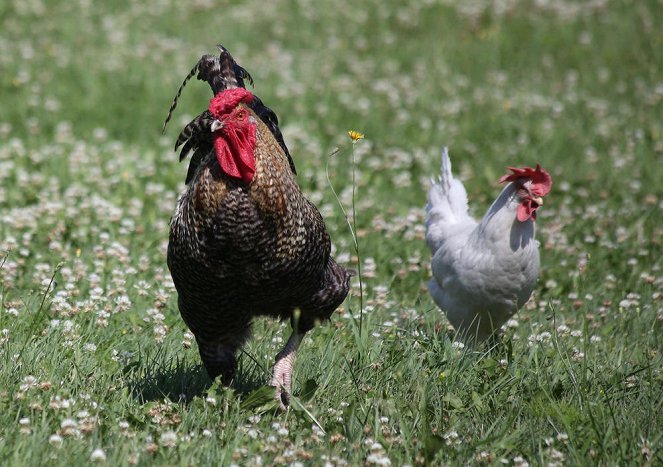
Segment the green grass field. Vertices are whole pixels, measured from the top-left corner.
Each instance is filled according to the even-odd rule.
[[[420,464],[571,465],[662,465],[663,456],[663,3],[659,0],[417,1],[243,1],[93,1],[8,0],[0,6],[0,465],[80,465],[96,461],[114,465],[416,465]],[[203,53],[214,53],[217,42],[225,45],[256,80],[254,92],[276,111],[299,173],[298,182],[326,219],[339,260],[355,270],[361,260],[364,291],[361,301],[358,282],[332,322],[316,328],[304,341],[295,370],[294,401],[287,413],[275,414],[266,385],[273,358],[290,331],[285,324],[260,319],[240,360],[239,379],[231,389],[211,384],[200,364],[197,349],[179,316],[165,257],[169,220],[187,171],[171,148],[181,126],[207,106],[211,93],[205,83],[191,81],[164,136],[160,129],[178,85]],[[423,208],[430,177],[438,173],[441,146],[448,145],[455,169],[464,181],[474,213],[480,217],[501,189],[497,182],[507,165],[541,165],[552,173],[554,186],[537,218],[543,271],[532,301],[511,321],[497,348],[462,349],[449,338],[449,324],[425,291],[431,257],[423,239]],[[326,170],[344,208],[351,212],[354,171],[358,256],[348,226],[328,182]],[[355,168],[349,129],[366,133],[354,148]]]

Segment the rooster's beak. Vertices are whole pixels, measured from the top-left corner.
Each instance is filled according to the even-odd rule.
[[[218,130],[222,129],[224,125],[220,120],[216,119],[214,120],[213,120],[210,127],[211,131],[211,132],[215,132]]]
[[[542,197],[535,197],[531,199],[539,206],[541,206],[543,205],[543,201]]]

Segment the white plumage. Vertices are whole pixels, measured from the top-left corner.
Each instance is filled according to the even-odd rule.
[[[469,215],[466,191],[462,183],[451,174],[451,163],[445,147],[442,154],[441,177],[430,187],[426,209],[426,240],[432,252],[432,279],[427,283],[431,296],[444,312],[458,333],[459,338],[467,342],[476,342],[484,340],[497,330],[529,299],[538,277],[540,266],[538,243],[535,239],[535,212],[551,185],[550,176],[539,168],[511,169],[515,174],[503,177],[500,181],[511,181],[502,191],[479,223]],[[520,205],[530,207],[530,217],[523,221],[517,220]],[[524,173],[532,174],[532,177],[520,176]]]

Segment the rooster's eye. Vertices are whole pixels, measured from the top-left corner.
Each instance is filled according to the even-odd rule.
[[[244,119],[246,115],[246,112],[244,111],[240,111],[239,113],[238,111],[237,118],[240,119]]]

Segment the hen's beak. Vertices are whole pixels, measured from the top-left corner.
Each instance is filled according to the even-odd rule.
[[[224,124],[220,120],[216,119],[212,121],[210,128],[212,132],[215,132],[223,128]]]
[[[541,206],[543,205],[543,201],[542,197],[535,197],[531,199],[539,206]]]

